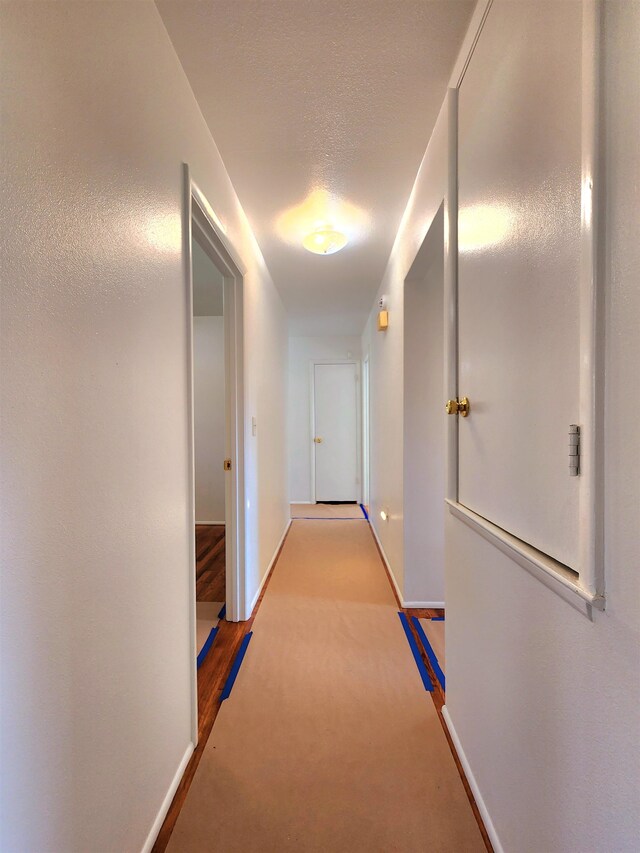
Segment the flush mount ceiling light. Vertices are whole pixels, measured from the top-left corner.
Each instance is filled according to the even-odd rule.
[[[305,236],[302,241],[304,247],[309,251],[316,254],[332,254],[342,249],[347,244],[347,237],[342,233],[329,228],[322,227],[315,230]]]

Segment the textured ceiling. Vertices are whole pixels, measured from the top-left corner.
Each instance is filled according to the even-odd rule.
[[[266,263],[287,307],[294,334],[353,334],[361,331],[381,279],[404,208],[446,90],[451,69],[475,4],[472,0],[226,0],[157,0],[157,5],[265,257]],[[298,233],[310,220],[291,208],[300,205],[315,190],[314,201],[329,209],[320,219],[350,234],[348,247],[332,256],[314,256],[301,247]]]

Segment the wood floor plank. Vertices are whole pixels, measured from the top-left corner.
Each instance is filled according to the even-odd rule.
[[[208,602],[213,601],[224,601],[226,597],[226,563],[225,529],[224,525],[196,525],[195,533],[196,543],[196,600]]]

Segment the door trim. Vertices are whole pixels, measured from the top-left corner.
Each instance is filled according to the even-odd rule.
[[[577,596],[597,609],[605,610],[603,508],[604,358],[603,293],[600,274],[601,259],[598,250],[601,228],[600,217],[604,201],[600,168],[600,116],[602,0],[582,0],[582,65],[581,244],[579,324],[580,328],[580,377],[579,400],[581,428],[581,468],[579,488],[579,543]],[[458,206],[458,92],[479,35],[491,8],[492,0],[481,0],[474,13],[475,29],[469,27],[466,59],[451,80],[447,95],[448,127],[448,179],[445,200],[445,389],[449,399],[458,398],[458,237],[457,228]],[[504,544],[504,532],[460,503],[458,499],[458,417],[447,419],[446,450],[446,502],[451,513],[458,518],[468,522],[487,539],[501,549]],[[550,588],[566,586],[560,564],[545,555],[544,559],[531,561],[530,546],[507,534],[511,552],[518,553],[521,563],[534,564],[551,578]]]
[[[356,366],[356,382],[359,390],[361,387],[361,361],[353,359],[313,359],[309,361],[310,384],[310,420],[309,441],[310,447],[311,503],[316,504],[315,444],[313,440],[315,433],[315,365],[352,364]],[[358,502],[362,503],[362,395],[357,390],[356,397],[356,416],[356,469],[359,473],[357,486]]]
[[[232,461],[232,469],[227,475],[225,489],[226,601],[228,621],[246,620],[245,559],[245,510],[243,322],[243,280],[245,269],[225,233],[224,228],[205,197],[192,178],[188,164],[183,164],[184,197],[183,250],[185,269],[187,325],[188,453],[187,463],[189,490],[188,504],[189,534],[189,580],[190,664],[192,707],[192,740],[195,746],[198,741],[198,722],[196,637],[195,486],[194,392],[192,242],[195,221],[199,236],[206,241],[206,250],[224,277],[225,393],[227,455]]]

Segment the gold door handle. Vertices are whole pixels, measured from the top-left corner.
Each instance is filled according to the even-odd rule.
[[[232,460],[230,459],[225,459],[223,465],[224,472],[225,471],[230,471],[232,468]]]
[[[445,410],[448,415],[459,414],[463,417],[467,417],[470,412],[470,400],[466,397],[464,397],[460,400],[448,400],[445,406]]]
[[[323,439],[320,437],[314,437],[313,441],[315,442],[313,443],[319,444],[323,443]]]

